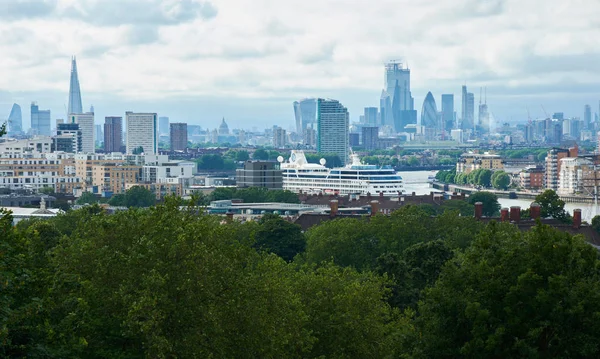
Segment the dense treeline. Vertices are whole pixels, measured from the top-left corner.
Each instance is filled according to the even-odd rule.
[[[0,357],[44,358],[136,358],[215,357],[307,358],[596,357],[600,354],[600,335],[597,304],[600,299],[599,263],[597,251],[581,239],[541,225],[526,234],[509,224],[493,223],[486,225],[450,209],[432,218],[426,207],[406,206],[389,216],[338,219],[321,224],[304,233],[278,216],[266,215],[259,222],[227,223],[224,218],[200,213],[195,206],[181,208],[181,200],[168,198],[165,203],[148,209],[135,208],[109,215],[93,205],[46,220],[23,221],[13,228],[9,213],[0,216]]]
[[[510,175],[502,170],[477,169],[467,173],[456,173],[456,169],[454,168],[450,170],[444,170],[436,172],[436,180],[446,183],[450,183],[460,185],[468,185],[479,186],[485,188],[493,188],[501,190],[507,190],[511,183]]]

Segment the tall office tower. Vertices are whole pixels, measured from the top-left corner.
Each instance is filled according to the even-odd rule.
[[[17,135],[22,133],[22,115],[21,108],[18,104],[14,103],[11,109],[10,114],[8,118],[8,133],[11,135]]]
[[[449,135],[454,127],[454,94],[442,94],[441,102],[442,122],[443,130]]]
[[[398,92],[399,104],[399,110],[401,111],[414,109],[414,100],[411,93],[410,86],[410,70],[408,67],[404,67],[402,63],[394,61],[385,64],[385,87],[388,94],[394,99],[396,95],[396,84],[398,84],[399,94]]]
[[[481,91],[480,93],[480,97],[478,113],[478,126],[480,133],[489,133],[490,131],[490,119],[489,112],[487,104],[487,96],[485,95],[484,101],[482,104],[481,99]]]
[[[349,114],[347,108],[342,105],[339,101],[330,99],[323,99],[319,98],[317,101],[317,150],[320,153],[336,153],[344,164],[348,161],[349,135]]]
[[[68,107],[68,114],[78,114],[83,113],[83,111],[79,81],[76,62],[76,58],[73,56],[72,58],[70,80],[69,98]]]
[[[188,145],[187,127],[187,123],[170,123],[170,151],[185,151]]]
[[[308,127],[310,128],[306,128],[303,132],[303,143],[313,149],[316,145],[317,132],[314,128]]]
[[[62,145],[58,145],[61,141],[56,141],[57,146],[55,146],[55,151],[60,151],[76,153],[82,151],[82,133],[77,123],[58,123],[57,126],[57,137],[70,137],[71,141],[66,141],[66,146]]]
[[[282,128],[278,127],[273,130],[273,146],[276,148],[281,148],[285,147],[287,141],[286,140],[287,135],[286,134],[286,130]]]
[[[363,127],[362,130],[362,138],[363,148],[366,150],[373,150],[377,148],[378,146],[379,138],[378,136],[379,132],[379,128],[377,127]]]
[[[69,116],[69,123],[78,123],[82,134],[82,152],[89,153],[95,153],[95,132],[94,113],[87,112],[89,113],[78,114],[80,113],[71,113]]]
[[[159,134],[166,134],[170,133],[169,121],[169,117],[159,117]]]
[[[121,152],[122,138],[122,117],[105,117],[104,130],[104,149],[105,153]]]
[[[553,114],[552,118],[555,119],[560,120],[564,120],[564,113],[562,112],[557,112]]]
[[[525,127],[524,136],[525,142],[528,143],[528,144],[533,142],[534,140],[533,129],[533,125],[531,124],[527,124]]]
[[[461,128],[466,131],[468,130],[472,132],[474,129],[474,94],[469,92],[470,93],[463,93],[463,113],[462,124]],[[467,89],[463,86],[463,90]]]
[[[429,131],[434,133],[441,130],[441,125],[438,119],[438,113],[436,103],[434,98],[431,92],[428,92],[423,103],[421,115],[421,124],[424,128],[433,130],[434,131]]]
[[[584,129],[589,130],[590,128],[591,130],[593,126],[591,126],[592,122],[591,121],[592,118],[591,113],[591,106],[586,104],[584,108]]]
[[[96,146],[100,147],[103,142],[104,138],[103,130],[103,126],[101,125],[95,125],[95,142]]]
[[[380,120],[379,125],[383,126],[387,125],[394,126],[393,120],[392,105],[390,96],[385,89],[382,92],[380,99]]]
[[[34,135],[51,136],[51,114],[50,110],[39,110],[38,104],[32,101],[31,108],[31,134]]]
[[[127,154],[141,153],[142,152],[147,155],[151,155],[158,154],[157,121],[157,113],[136,113],[128,111],[126,114],[126,150]]]
[[[295,122],[296,132],[301,134],[303,130],[302,125],[302,118],[301,113],[300,104],[298,101],[294,101],[293,103]]]
[[[365,107],[364,110],[364,123],[374,126],[377,125],[378,112],[378,108],[376,107]]]

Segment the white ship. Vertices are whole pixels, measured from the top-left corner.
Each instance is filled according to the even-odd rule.
[[[286,163],[280,155],[279,160],[283,174],[283,189],[297,193],[322,194],[336,194],[343,195],[354,194],[371,195],[398,196],[403,190],[403,184],[402,179],[391,166],[379,167],[375,165],[367,165],[362,163],[356,154],[351,154],[351,164],[342,167],[330,169],[325,167],[325,160],[321,159],[320,164],[308,163],[302,150],[293,150],[289,159]]]

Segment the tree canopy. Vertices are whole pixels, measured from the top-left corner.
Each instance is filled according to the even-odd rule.
[[[570,217],[568,213],[564,210],[565,203],[558,195],[555,191],[549,189],[536,196],[535,200],[540,206],[541,217],[551,217],[563,221],[569,221]]]
[[[498,197],[494,193],[490,192],[483,191],[479,191],[471,194],[468,198],[468,202],[473,205],[478,202],[482,202],[483,206],[483,215],[490,217],[498,215],[501,207],[498,201]]]

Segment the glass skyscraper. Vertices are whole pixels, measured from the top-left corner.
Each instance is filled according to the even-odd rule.
[[[441,106],[442,116],[442,123],[444,131],[449,135],[454,126],[454,94],[442,94]]]
[[[79,114],[83,113],[80,86],[78,77],[77,66],[75,57],[72,57],[69,95],[68,114]]]
[[[349,139],[349,114],[347,108],[342,105],[339,101],[330,99],[323,99],[319,98],[317,102],[317,151],[324,154],[327,153],[337,154],[343,163],[347,163],[348,159]]]
[[[50,110],[39,110],[38,104],[32,101],[31,108],[31,135],[51,136],[51,114]]]
[[[436,133],[441,126],[439,125],[437,108],[435,100],[431,92],[428,92],[423,103],[421,115],[421,126],[430,129],[435,129]]]
[[[18,104],[14,103],[11,110],[8,120],[8,134],[12,135],[22,134],[22,113],[21,108]]]

